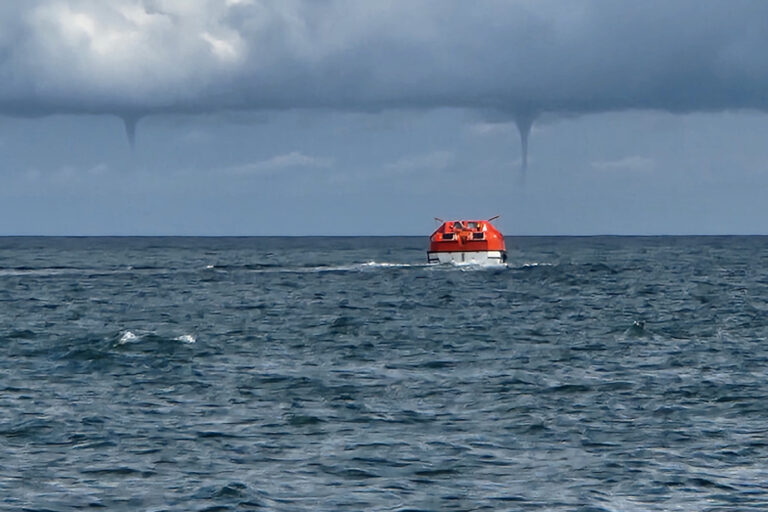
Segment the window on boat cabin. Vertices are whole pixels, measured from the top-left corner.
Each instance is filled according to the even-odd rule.
[[[459,221],[455,221],[453,224],[453,229],[456,230],[462,230],[463,228],[463,226],[461,222]]]
[[[476,222],[468,222],[467,224],[467,228],[470,230],[477,230],[478,228],[478,223]]]

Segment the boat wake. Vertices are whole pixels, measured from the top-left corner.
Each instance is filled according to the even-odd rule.
[[[414,264],[410,263],[392,263],[382,262],[370,261],[361,265],[361,266],[365,268],[419,268],[428,266],[427,263]]]
[[[439,270],[459,270],[463,271],[484,270],[497,270],[510,268],[506,263],[482,262],[453,262],[442,264],[426,263],[398,263],[370,261],[365,263],[347,265],[314,267],[306,270],[314,272],[361,272],[373,270],[388,269],[416,269]],[[283,271],[292,271],[286,269]]]
[[[421,268],[431,266],[426,263],[417,263],[419,264],[369,261],[362,263],[355,263],[335,265],[322,265],[312,264],[293,266],[267,265],[207,265],[202,269],[208,272],[212,271],[225,273],[230,272],[269,273],[313,273],[336,272],[361,272],[382,269],[400,269]]]
[[[312,272],[362,272],[383,269],[410,269],[423,268],[429,266],[427,263],[411,264],[413,263],[399,263],[385,262],[370,261],[363,263],[356,263],[347,265],[327,266],[321,266],[313,267],[306,269]]]
[[[476,262],[450,262],[438,264],[423,262],[418,263],[386,262],[372,260],[362,263],[354,263],[335,265],[316,265],[290,266],[268,265],[207,265],[202,269],[207,272],[213,271],[222,273],[233,272],[243,272],[263,274],[283,274],[328,273],[351,272],[365,272],[381,270],[401,270],[424,269],[432,271],[449,271],[502,270],[514,268],[524,268],[532,265],[526,264],[521,267],[513,267],[506,263],[500,263],[492,261]]]

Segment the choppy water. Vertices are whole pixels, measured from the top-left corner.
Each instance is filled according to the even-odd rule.
[[[512,238],[509,269],[424,266],[426,238],[217,239],[205,238],[90,239],[0,238],[0,508],[7,510],[217,510],[551,510],[556,511],[767,510],[768,503],[768,238]]]

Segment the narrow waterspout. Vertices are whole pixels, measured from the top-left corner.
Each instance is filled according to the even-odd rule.
[[[529,137],[535,117],[536,117],[534,113],[526,112],[528,113],[521,113],[516,116],[515,121],[519,132],[521,147],[521,173],[524,181],[526,175],[528,164],[528,147]]]

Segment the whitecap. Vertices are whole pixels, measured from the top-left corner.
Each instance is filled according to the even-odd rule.
[[[128,343],[135,342],[138,338],[138,336],[134,333],[129,330],[128,331],[124,331],[118,341],[118,344],[121,345]]]
[[[173,339],[176,341],[179,341],[184,343],[191,344],[196,343],[196,338],[194,335],[190,334],[184,334]]]

